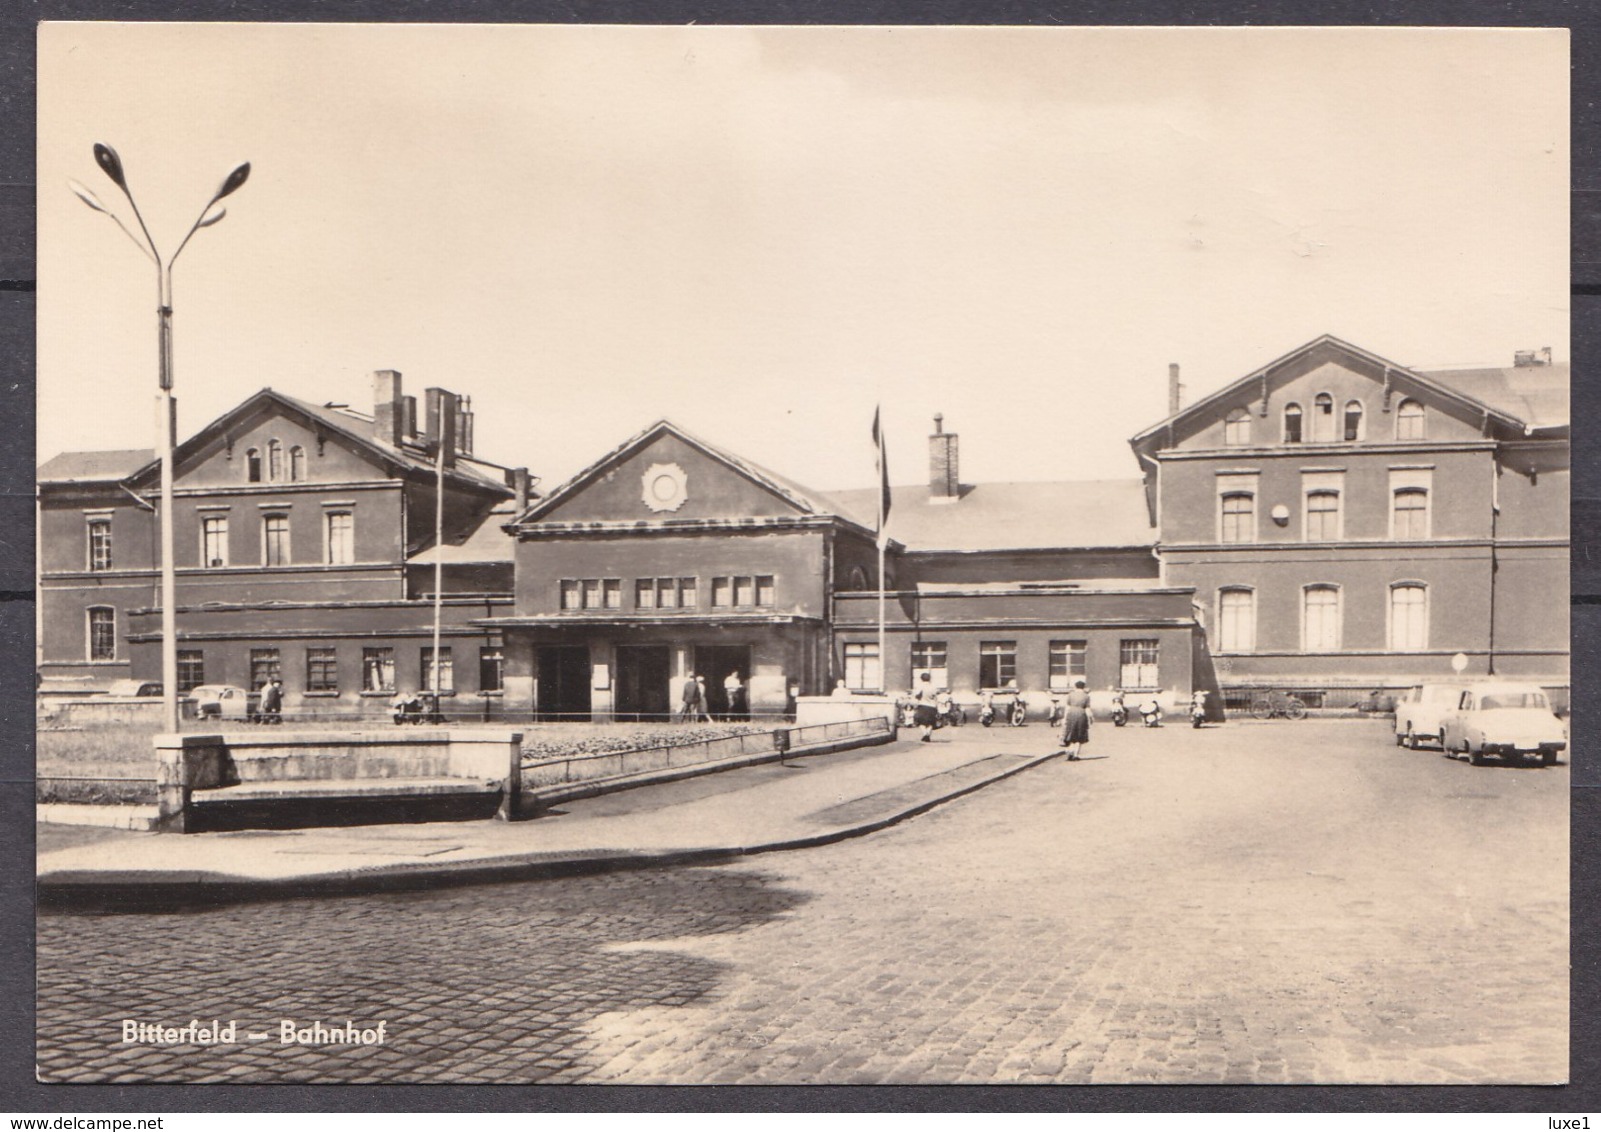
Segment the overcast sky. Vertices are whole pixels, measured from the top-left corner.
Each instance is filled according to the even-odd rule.
[[[409,393],[437,384],[473,396],[481,456],[531,468],[549,488],[660,416],[819,489],[870,484],[872,406],[882,399],[896,482],[922,481],[932,414],[961,434],[964,482],[1137,476],[1126,438],[1165,416],[1167,363],[1179,362],[1192,400],[1326,331],[1406,365],[1509,364],[1514,350],[1550,346],[1567,360],[1567,35],[1513,30],[914,29],[45,24],[39,43],[39,450],[151,447],[156,366],[154,270],[116,228],[67,191],[74,177],[112,206],[125,203],[92,162],[92,142],[115,145],[158,244],[169,252],[229,168],[248,158],[254,171],[222,222],[197,234],[176,267],[176,380],[184,436],[261,387],[370,408],[372,369],[401,369]]]

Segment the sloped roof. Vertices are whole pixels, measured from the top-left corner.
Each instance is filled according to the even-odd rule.
[[[454,542],[449,541],[441,548],[429,547],[410,556],[407,560],[410,565],[432,565],[437,561],[447,565],[509,563],[514,560],[515,539],[503,529],[515,516],[515,509],[507,504],[494,508],[476,528],[464,537]]]
[[[1439,370],[1419,369],[1415,372],[1518,419],[1531,427],[1544,428],[1565,425],[1570,421],[1569,399],[1571,367],[1564,363],[1548,365],[1493,367]]]
[[[1003,483],[964,486],[962,496],[955,503],[930,503],[927,485],[893,487],[887,533],[911,552],[943,550],[960,551],[1154,546],[1156,529],[1151,525],[1141,478],[1090,481]],[[877,490],[833,491],[831,498],[853,516],[869,516],[863,525],[876,524]]]
[[[149,449],[132,450],[68,452],[59,454],[38,467],[36,478],[39,482],[94,482],[119,481],[151,463],[155,456],[154,451]]]

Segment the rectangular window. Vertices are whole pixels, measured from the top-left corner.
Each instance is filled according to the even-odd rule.
[[[654,579],[636,579],[636,608],[643,610],[655,609],[656,593]]]
[[[313,647],[306,650],[306,679],[305,688],[307,692],[333,693],[338,691],[337,649],[332,647]]]
[[[362,690],[368,693],[393,692],[395,688],[395,673],[394,650],[390,647],[369,647],[363,649],[363,677]]]
[[[740,607],[748,607],[754,605],[754,594],[753,579],[747,575],[733,578],[734,588],[734,605]]]
[[[1085,679],[1087,644],[1084,640],[1052,641],[1049,647],[1049,685],[1051,691],[1068,691],[1075,680]]]
[[[354,563],[353,515],[349,512],[329,512],[325,514],[326,552],[325,563],[333,565],[345,565]]]
[[[1155,639],[1128,639],[1120,641],[1120,687],[1126,690],[1159,688],[1159,641]]]
[[[1303,599],[1303,652],[1322,652],[1338,650],[1340,646],[1340,595],[1338,590],[1330,586],[1316,586],[1305,589]]]
[[[1428,648],[1428,618],[1427,591],[1424,586],[1416,584],[1395,585],[1390,592],[1390,649],[1397,651],[1417,651]]]
[[[229,566],[228,518],[224,516],[213,516],[202,519],[202,566],[210,568],[217,568]]]
[[[484,692],[502,692],[504,688],[504,652],[499,646],[484,646],[480,648],[479,663],[479,691]]]
[[[679,582],[679,597],[681,608],[694,608],[698,606],[698,596],[697,577],[680,577]]]
[[[1015,641],[995,641],[991,642],[981,642],[980,651],[979,679],[981,688],[990,689],[1017,688]]]
[[[726,577],[712,578],[712,607],[717,608],[726,608],[731,605],[732,593],[731,580]]]
[[[439,649],[439,665],[437,689],[442,692],[454,691],[452,647],[446,646]],[[432,647],[422,647],[420,657],[420,686],[424,689],[431,690],[435,689],[434,670],[434,652]]]
[[[756,576],[755,581],[755,604],[760,607],[773,607],[775,603],[775,580],[773,576]]]
[[[678,608],[678,596],[675,578],[658,578],[656,582],[658,601],[658,607],[664,609]]]
[[[88,609],[87,641],[88,659],[92,661],[108,661],[116,659],[116,644],[115,613],[113,609],[101,607]]]
[[[1305,537],[1306,541],[1316,542],[1337,541],[1340,537],[1341,518],[1340,507],[1340,494],[1336,491],[1319,490],[1310,492],[1306,495]]]
[[[861,692],[878,691],[882,687],[879,651],[877,643],[848,643],[844,645],[845,679],[848,690]]]
[[[561,579],[560,584],[560,595],[561,609],[565,611],[573,611],[581,609],[581,593],[578,581],[571,579]]]
[[[180,649],[177,653],[177,689],[179,693],[186,693],[205,683],[204,655],[202,650]]]
[[[948,656],[946,642],[938,642],[914,642],[911,646],[911,686],[915,688],[925,673],[930,677],[930,681],[936,689],[948,688]]]
[[[1255,541],[1256,527],[1254,494],[1236,492],[1224,495],[1221,499],[1220,541],[1226,543],[1250,543]]]
[[[90,571],[106,571],[112,569],[112,540],[110,519],[93,519],[88,522],[88,563]]]
[[[287,515],[267,515],[262,519],[263,543],[263,564],[268,567],[289,565],[291,560],[289,520]]]
[[[592,610],[602,608],[602,599],[601,584],[599,579],[585,579],[581,581],[582,591],[582,603],[584,609]]]
[[[1397,489],[1393,494],[1392,528],[1394,538],[1402,540],[1413,540],[1428,539],[1430,531],[1428,490],[1419,488]]]
[[[1223,652],[1251,652],[1255,645],[1255,595],[1253,591],[1242,589],[1230,589],[1220,591],[1218,605],[1218,651]]]
[[[249,651],[250,669],[250,690],[258,690],[267,684],[271,679],[281,679],[280,654],[278,648],[256,648]]]
[[[602,579],[604,609],[620,609],[622,604],[620,579]]]

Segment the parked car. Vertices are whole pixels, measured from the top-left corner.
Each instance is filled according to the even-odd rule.
[[[1395,742],[1416,751],[1423,742],[1441,744],[1441,728],[1443,716],[1456,708],[1466,683],[1429,683],[1415,686],[1408,690],[1395,705]]]
[[[240,719],[248,718],[250,696],[244,688],[226,684],[199,685],[189,693],[189,702],[193,704],[195,716],[200,719],[213,718]]]
[[[1448,757],[1465,757],[1474,765],[1482,765],[1488,755],[1507,760],[1535,760],[1550,766],[1567,746],[1567,730],[1555,715],[1544,691],[1536,685],[1490,682],[1471,685],[1460,692],[1457,705],[1443,717],[1442,746]]]
[[[115,697],[135,697],[139,698],[158,697],[162,695],[163,685],[159,682],[144,681],[133,679],[121,679],[113,682],[104,695]]]

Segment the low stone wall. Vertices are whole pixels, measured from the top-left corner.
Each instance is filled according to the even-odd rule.
[[[42,728],[157,727],[162,726],[162,699],[154,697],[123,698],[91,697],[80,698],[42,697],[38,701],[36,714],[38,723]]]

